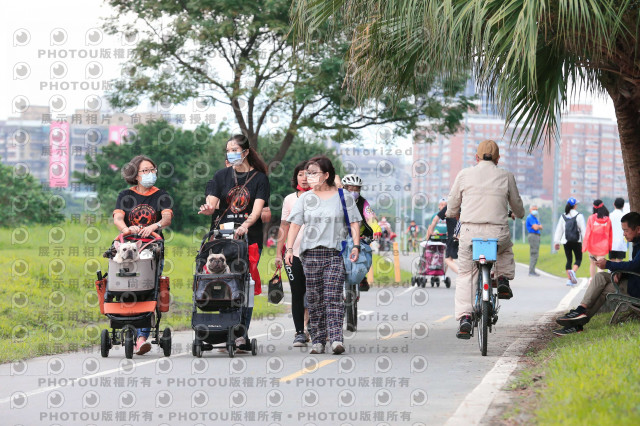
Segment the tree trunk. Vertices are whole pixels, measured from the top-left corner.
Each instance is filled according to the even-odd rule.
[[[613,101],[617,119],[620,142],[623,160],[626,179],[629,202],[631,211],[640,212],[640,122],[639,118],[640,104],[640,94],[634,90],[632,97],[626,97],[613,89],[609,89],[609,93]]]

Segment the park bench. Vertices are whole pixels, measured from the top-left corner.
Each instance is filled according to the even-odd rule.
[[[615,280],[615,276],[624,274],[640,276],[640,273],[625,271],[616,271],[611,274],[612,281],[616,289],[616,293],[610,293],[606,295],[607,301],[612,303],[616,306],[609,324],[614,324],[623,318],[623,313],[635,314],[633,315],[640,317],[640,299],[621,292],[619,287]]]

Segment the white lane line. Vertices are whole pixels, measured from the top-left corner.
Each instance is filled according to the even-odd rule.
[[[400,295],[398,296],[403,295],[413,290],[414,290],[415,287],[411,286],[413,287],[410,287],[405,290],[399,294]]]
[[[121,371],[123,371],[123,367],[116,368],[77,378],[69,378],[64,384],[42,388],[24,393],[28,397],[51,391],[57,389],[74,385],[76,381],[84,379],[89,379],[103,376]],[[135,361],[134,369],[145,365],[164,360],[166,357],[139,362]],[[12,397],[12,396],[0,400],[0,404],[9,403]],[[171,358],[179,357],[191,354],[188,352],[173,355]],[[268,333],[252,336],[252,338],[264,337],[268,335]],[[296,329],[288,329],[284,331],[291,331]]]
[[[570,306],[571,303],[577,294],[587,287],[588,279],[586,278],[581,278],[578,285],[572,287],[570,291],[565,295],[556,308],[555,311],[560,311],[567,310]]]
[[[455,413],[447,420],[446,425],[450,426],[465,425],[479,425],[494,399],[501,392],[503,387],[517,366],[520,358],[528,346],[536,338],[522,337],[513,342],[505,351],[479,384],[465,398],[458,407]],[[575,297],[587,284],[588,279],[582,278],[582,282],[578,286],[574,287],[563,298],[553,310],[548,311],[539,318],[535,326],[531,327],[531,332],[536,332],[538,327],[546,323],[560,311],[566,309]]]

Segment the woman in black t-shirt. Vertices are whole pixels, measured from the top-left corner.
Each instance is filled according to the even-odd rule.
[[[161,229],[171,225],[173,213],[172,208],[173,201],[167,192],[154,186],[157,178],[157,167],[151,159],[139,154],[123,167],[121,173],[127,183],[134,186],[119,193],[113,213],[113,222],[122,234],[139,234],[143,237],[147,237],[154,231],[162,236]],[[147,340],[150,332],[149,328],[140,328],[138,332],[138,336],[135,350],[136,354],[142,355],[151,349],[151,344]],[[160,266],[160,273],[162,273],[163,261]]]
[[[251,148],[248,139],[243,135],[234,135],[226,144],[226,157],[231,166],[217,171],[212,179],[207,183],[206,192],[206,204],[200,206],[199,214],[211,215],[216,213],[212,218],[211,229],[219,224],[231,222],[241,225],[234,232],[235,239],[247,234],[249,245],[256,243],[261,253],[263,239],[261,214],[270,196],[270,188],[268,179],[266,175],[267,169],[266,165],[255,150]],[[242,323],[245,327],[245,336],[237,339],[236,344],[239,346],[246,343],[248,338],[246,333],[249,327],[253,308],[245,308],[242,314]],[[262,283],[255,283],[256,287]]]

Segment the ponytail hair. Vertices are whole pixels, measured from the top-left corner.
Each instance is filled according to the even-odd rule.
[[[248,150],[247,160],[250,166],[259,171],[267,175],[267,166],[255,149],[251,147],[248,139],[245,135],[241,134],[236,134],[231,137],[227,142],[234,142],[238,144],[242,150]]]
[[[573,208],[575,206],[571,206],[568,202],[565,207],[565,215],[568,215]]]
[[[598,218],[608,217],[609,216],[609,212],[608,210],[600,198],[593,201],[593,212],[595,215],[596,213]]]

